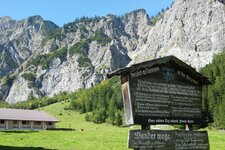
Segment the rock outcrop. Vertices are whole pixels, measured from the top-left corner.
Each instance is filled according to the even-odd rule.
[[[195,67],[197,69],[202,67],[208,63],[212,61],[213,55],[219,52],[224,49],[225,45],[224,39],[225,19],[225,8],[224,4],[216,0],[208,0],[204,1],[200,0],[176,0],[176,1],[170,10],[166,11],[163,16],[156,24],[148,33],[147,42],[143,46],[139,48],[138,63],[144,59],[142,58],[148,59],[169,55],[174,55]]]
[[[40,47],[42,39],[44,38],[46,33],[52,31],[53,31],[57,28],[58,28],[55,24],[49,21],[45,21],[39,16],[35,16],[19,21],[12,20],[10,17],[4,17],[0,18],[0,77],[2,77],[14,71],[22,65],[22,63],[26,61],[33,53],[35,51]]]
[[[131,64],[148,60],[167,55],[174,55],[191,65],[197,69],[202,67],[211,61],[214,55],[222,51],[225,47],[224,37],[225,25],[225,8],[223,1],[215,0],[176,0],[172,7],[153,18],[150,19],[144,10],[137,10],[122,16],[108,15],[104,17],[82,18],[67,24],[62,27],[58,27],[52,22],[43,20],[40,16],[35,16],[19,21],[13,20],[9,17],[0,18],[0,76],[3,80],[0,84],[0,99],[5,100],[10,103],[26,100],[33,97],[52,96],[64,91],[68,92],[90,87],[102,81],[107,73],[119,68],[125,67]]]

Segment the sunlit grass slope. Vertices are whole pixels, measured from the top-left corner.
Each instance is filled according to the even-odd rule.
[[[85,121],[84,115],[79,113],[67,110],[64,110],[64,107],[70,103],[66,102],[61,102],[43,108],[41,109],[47,112],[61,121],[57,125],[57,127],[68,128],[73,128],[77,130],[73,131],[26,131],[4,132],[0,132],[0,149],[32,149],[36,150],[39,149],[43,149],[76,150],[127,150],[127,145],[128,131],[132,128],[118,127],[105,124],[96,124],[89,122]],[[225,131],[209,130],[209,136],[210,146],[211,150],[221,150],[225,149]]]
[[[64,107],[69,103],[63,102],[44,107],[43,110],[60,120],[56,127],[71,128],[77,129],[74,131],[42,131],[12,132],[0,132],[0,146],[33,147],[42,147],[46,149],[52,149],[81,150],[94,150],[92,149],[101,150],[127,150],[127,139],[129,128],[119,127],[109,125],[105,124],[96,124],[89,122],[85,121],[84,115],[68,110],[64,110]]]

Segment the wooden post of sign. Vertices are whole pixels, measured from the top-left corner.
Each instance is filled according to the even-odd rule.
[[[187,124],[185,124],[185,130],[188,131],[189,131],[189,125]]]
[[[129,132],[129,136],[128,147],[137,150],[156,149],[164,146],[165,148],[174,147],[177,149],[184,147],[195,150],[200,148],[205,150],[209,150],[207,132],[205,133],[206,139],[202,140],[198,140],[198,138],[203,138],[198,131],[196,135],[192,130],[192,125],[201,123],[202,117],[202,86],[211,84],[210,81],[199,73],[193,68],[177,58],[173,56],[166,56],[168,57],[161,58],[146,62],[139,63],[116,71],[107,76],[110,77],[117,75],[121,75],[121,81],[123,100],[126,121],[126,125],[141,125],[141,130]],[[168,132],[156,130],[150,130],[150,125],[154,124],[182,124],[185,130],[181,131],[174,131]],[[149,134],[149,137],[145,138],[145,134]],[[168,105],[164,104],[168,101]],[[191,144],[186,142],[191,141]]]
[[[150,125],[141,125],[141,129],[144,130],[150,130]]]
[[[186,124],[185,125],[185,130],[188,131],[192,131],[192,125]]]

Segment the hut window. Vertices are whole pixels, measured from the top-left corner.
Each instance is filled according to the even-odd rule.
[[[29,123],[27,122],[29,121],[22,121],[22,125],[23,123],[24,125]]]
[[[34,122],[35,125],[41,125],[41,122],[39,121]]]
[[[17,124],[17,121],[13,121],[13,124]]]
[[[52,125],[52,122],[48,122],[48,125]]]
[[[3,120],[1,120],[0,123],[3,124],[6,122]]]

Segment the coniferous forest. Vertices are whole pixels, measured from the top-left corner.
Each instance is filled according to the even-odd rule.
[[[207,65],[203,68],[201,69],[201,73],[207,77],[212,83],[212,85],[210,85],[206,88],[204,88],[203,93],[203,109],[205,113],[207,121],[213,125],[218,128],[225,128],[225,52],[222,52],[222,53],[214,57],[213,61],[212,63]]]
[[[122,94],[119,79],[118,77],[111,78],[113,79],[103,81],[102,83],[97,85],[92,88],[85,90],[81,90],[78,94],[76,99],[71,100],[70,104],[68,108],[69,109],[78,111],[81,113],[86,113],[85,119],[88,121],[92,121],[96,123],[102,123],[106,122],[116,126],[122,125],[123,119],[123,109]]]

